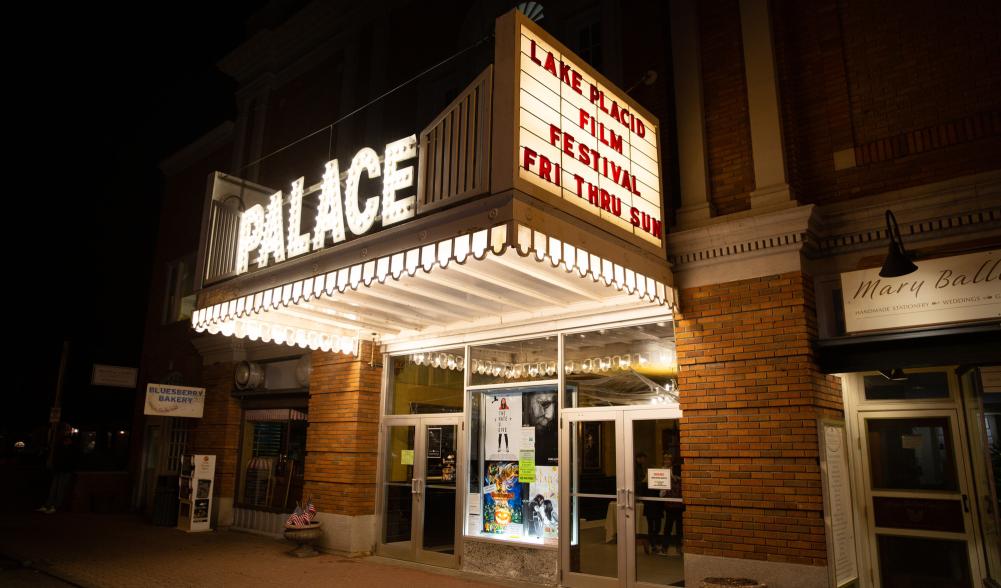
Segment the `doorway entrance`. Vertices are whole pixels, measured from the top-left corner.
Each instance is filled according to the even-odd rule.
[[[564,585],[578,587],[646,587],[683,585],[684,573],[682,542],[684,505],[681,494],[681,463],[678,440],[680,409],[624,408],[567,410],[563,418],[561,463],[569,464],[568,470],[561,483],[562,502],[560,512],[568,514],[561,519],[561,555]]]
[[[382,473],[378,499],[380,517],[377,551],[380,555],[446,567],[458,567],[459,557],[456,538],[461,531],[458,510],[461,506],[457,491],[457,481],[464,476],[461,415],[387,417],[382,426]]]

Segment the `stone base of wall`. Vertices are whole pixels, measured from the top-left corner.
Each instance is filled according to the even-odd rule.
[[[226,527],[232,526],[234,521],[234,509],[233,505],[234,501],[233,497],[222,497],[216,496],[213,501],[211,517],[212,527],[216,529]]]
[[[559,552],[555,549],[540,549],[490,542],[471,540],[467,538],[463,541],[461,571],[481,574],[495,578],[502,577],[548,585],[558,585],[559,573]]]
[[[727,577],[750,578],[765,584],[770,588],[827,588],[829,585],[828,566],[812,566],[808,565],[690,554],[685,553],[684,557],[686,586],[698,586],[705,577]]]
[[[375,515],[366,515],[352,516],[320,512],[315,519],[322,523],[323,537],[317,546],[321,550],[341,555],[354,556],[370,555],[374,553],[375,535]]]

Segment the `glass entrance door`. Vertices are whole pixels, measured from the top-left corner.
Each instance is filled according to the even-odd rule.
[[[653,586],[682,585],[684,579],[681,544],[683,502],[681,498],[678,423],[681,414],[679,409],[567,410],[563,421],[561,463],[569,464],[569,475],[563,479],[561,512],[568,513],[561,521],[563,584],[574,587]]]
[[[458,552],[456,540],[459,534],[457,483],[461,476],[460,441],[461,416],[442,416],[438,417],[408,417],[388,419],[384,425],[381,486],[380,491],[380,532],[378,552],[382,555],[448,567],[458,567]]]
[[[933,585],[945,588],[972,588],[979,584],[980,573],[975,534],[976,520],[972,502],[958,414],[955,410],[918,410],[914,411],[867,411],[859,413],[868,516],[867,521],[876,585],[884,588]]]

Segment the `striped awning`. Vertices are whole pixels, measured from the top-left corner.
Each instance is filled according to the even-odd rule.
[[[527,226],[511,222],[319,273],[281,285],[250,293],[196,309],[191,320],[195,330],[320,350],[356,353],[359,339],[378,337],[382,342],[419,333],[438,333],[492,324],[507,324],[568,315],[586,308],[609,308],[638,303],[666,306],[669,313],[675,308],[675,294],[670,285]]]

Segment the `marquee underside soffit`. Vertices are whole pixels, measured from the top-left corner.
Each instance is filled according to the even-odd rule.
[[[401,338],[436,335],[571,316],[596,309],[609,310],[640,304],[664,306],[666,315],[675,309],[675,291],[664,283],[519,223],[507,223],[314,275],[197,309],[191,321],[195,330],[326,351],[356,352],[359,339],[376,339],[386,342]]]

